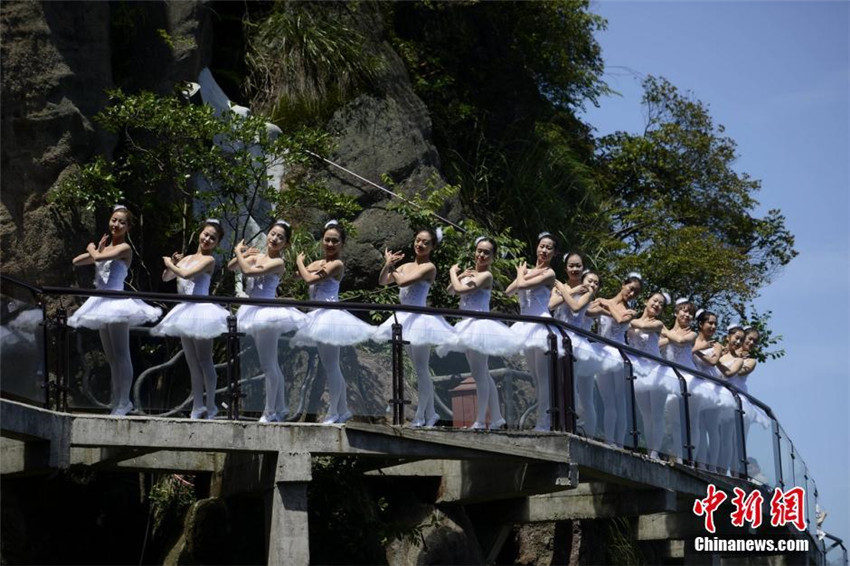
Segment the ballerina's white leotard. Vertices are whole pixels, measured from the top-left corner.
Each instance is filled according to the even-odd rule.
[[[101,329],[110,324],[125,323],[131,326],[136,326],[157,320],[162,314],[161,309],[149,305],[138,299],[132,298],[90,297],[84,303],[68,320],[68,325],[74,327],[82,327],[97,330]],[[128,264],[119,258],[95,262],[95,288],[102,290],[124,290],[124,281],[128,272]]]
[[[652,360],[629,354],[629,358],[632,362],[634,374],[637,378],[635,382],[635,390],[650,390],[654,388],[663,389],[672,394],[678,394],[680,390],[677,377],[673,370]],[[627,332],[629,345],[643,352],[662,358],[659,347],[660,333],[643,330],[631,326]]]
[[[151,334],[163,336],[173,336],[196,339],[211,339],[227,332],[227,319],[230,313],[220,306],[210,303],[201,303],[187,302],[176,305],[157,326],[151,330]],[[182,295],[190,295],[199,296],[208,295],[211,281],[211,274],[207,272],[200,272],[190,279],[177,278],[178,293]]]
[[[534,349],[549,351],[549,338],[550,330],[555,333],[559,357],[563,356],[564,352],[560,333],[556,327],[532,322],[516,322],[511,327],[522,345],[524,351]],[[524,289],[517,292],[520,305],[520,311],[522,315],[535,316],[546,318],[552,318],[548,309],[548,305],[551,292],[547,287],[542,285]]]
[[[318,343],[336,346],[349,346],[369,340],[375,332],[375,328],[352,315],[347,311],[335,309],[317,309],[307,314],[304,323],[291,340],[292,345],[304,345],[311,346]],[[309,286],[309,295],[311,300],[316,301],[338,302],[338,297],[340,281],[329,276]]]
[[[436,346],[442,351],[454,348],[457,342],[457,336],[454,328],[440,316],[406,312],[396,312],[396,317],[402,326],[402,338],[413,346],[421,345]],[[402,305],[425,306],[431,283],[426,280],[420,280],[399,289],[399,300]],[[391,339],[393,318],[392,316],[379,326],[374,335],[373,340],[383,342]]]
[[[280,306],[252,305],[242,305],[237,312],[237,326],[239,330],[248,334],[252,334],[270,329],[274,329],[282,333],[294,331],[306,322],[306,316],[295,308]],[[277,286],[280,280],[280,275],[273,273],[263,275],[250,278],[253,284],[249,293],[250,298],[267,299],[275,298]]]
[[[612,362],[604,350],[604,345],[597,342],[592,342],[584,336],[567,329],[567,332],[571,339],[573,354],[576,360],[583,363],[587,373],[592,374],[613,369],[617,363]],[[579,311],[573,311],[566,302],[558,306],[554,312],[554,317],[573,326],[589,332],[594,320],[585,314],[591,302],[587,302]],[[574,293],[573,296],[578,296],[582,293]]]
[[[490,356],[511,356],[519,353],[522,349],[522,344],[516,334],[504,323],[490,319],[465,318],[456,324],[454,328],[457,334],[457,344],[455,348],[458,351],[472,350]],[[460,296],[459,309],[478,312],[490,312],[491,289],[478,288]],[[442,355],[445,351],[446,347],[440,347],[437,353]]]

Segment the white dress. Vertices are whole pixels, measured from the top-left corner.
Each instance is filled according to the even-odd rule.
[[[650,359],[627,354],[632,363],[635,378],[635,390],[642,390],[663,389],[669,393],[679,394],[678,380],[673,370]],[[631,326],[627,332],[629,345],[636,349],[660,358],[659,342],[660,334],[656,332],[651,332]]]
[[[705,403],[704,408],[716,407],[722,405],[722,386],[708,380],[696,377],[687,372],[682,373],[687,385],[687,391],[692,394],[701,398]],[[695,370],[697,369],[692,352],[692,344],[689,343],[680,345],[670,341],[665,349],[664,354],[665,359]]]
[[[588,369],[589,373],[596,373],[613,369],[617,364],[605,353],[604,345],[598,342],[592,342],[584,336],[567,329],[567,333],[571,339],[573,355],[579,362],[583,362]],[[586,311],[590,305],[590,301],[579,310],[575,312],[565,303],[558,306],[554,312],[554,317],[573,326],[589,332],[593,322],[592,318],[586,316]],[[581,295],[577,293],[572,296]]]
[[[750,423],[755,422],[764,428],[769,428],[771,425],[771,420],[763,410],[750,402],[746,395],[741,395],[742,408],[744,412],[744,416]],[[747,380],[747,376],[742,376],[736,375],[729,378],[728,382],[744,393],[748,393]]]
[[[522,344],[516,334],[505,324],[499,321],[490,319],[465,318],[454,326],[457,336],[456,351],[472,350],[490,356],[501,356],[505,357],[517,354],[522,350]],[[459,309],[464,310],[482,312],[490,312],[491,289],[479,288],[460,296]],[[438,349],[438,354],[443,355],[448,349],[443,346]]]
[[[510,327],[521,343],[524,352],[533,349],[549,351],[549,339],[550,331],[555,335],[559,357],[565,355],[562,342],[562,338],[558,327],[534,322],[516,322]],[[551,293],[550,289],[541,285],[532,288],[520,290],[518,294],[521,314],[546,318],[552,318],[548,308],[549,300]]]
[[[317,309],[307,313],[304,323],[292,338],[291,344],[298,345],[312,346],[318,343],[336,346],[349,346],[369,340],[375,332],[375,328],[346,311],[335,309]],[[338,302],[340,280],[328,277],[309,286],[309,295],[311,300],[315,301]]]
[[[282,306],[250,305],[242,305],[237,312],[237,329],[249,335],[271,329],[275,329],[281,333],[285,333],[296,330],[306,322],[306,315],[294,308]],[[278,274],[270,273],[265,275],[250,278],[252,282],[249,297],[260,299],[275,299],[276,291],[280,278]]]
[[[457,336],[454,328],[441,316],[398,311],[378,327],[372,339],[379,342],[385,342],[392,339],[392,326],[396,317],[402,326],[402,339],[414,346],[422,345],[437,346],[441,352],[456,348]],[[399,300],[402,305],[425,306],[431,283],[425,280],[421,280],[399,289]]]
[[[599,317],[598,327],[599,335],[603,337],[621,344],[625,344],[625,335],[630,327],[630,322],[617,323],[615,319],[606,313],[602,313]],[[623,362],[623,357],[619,350],[610,345],[604,345],[603,350],[606,356],[614,360],[614,367],[622,366]]]
[[[152,334],[160,336],[172,336],[195,339],[211,339],[227,332],[227,319],[230,312],[217,304],[207,303],[183,302],[176,305],[157,326],[150,330]],[[202,272],[197,274],[191,279],[178,278],[178,294],[201,296],[208,295],[211,281],[211,273]]]
[[[162,313],[161,309],[149,305],[138,299],[132,298],[90,297],[84,303],[68,320],[68,325],[76,328],[80,327],[98,330],[108,325],[118,323],[126,323],[132,326],[136,326],[159,319]],[[124,281],[128,272],[128,266],[123,260],[114,259],[96,262],[95,267],[95,288],[101,290],[109,290],[124,291]]]

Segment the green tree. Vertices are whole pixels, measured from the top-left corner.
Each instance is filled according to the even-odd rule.
[[[604,180],[606,212],[610,218],[609,255],[605,266],[610,274],[624,275],[629,270],[640,270],[651,288],[669,289],[673,294],[692,297],[700,306],[711,306],[728,322],[758,317],[752,308],[752,300],[797,253],[793,248],[794,240],[779,210],[771,210],[763,217],[756,216],[757,194],[761,182],[734,169],[737,154],[735,141],[725,135],[723,126],[714,124],[705,104],[680,91],[666,79],[649,76],[644,82],[643,103],[647,117],[645,131],[640,134],[618,132],[602,138],[599,143],[599,161]],[[608,289],[612,291],[618,282],[611,281]]]
[[[143,260],[156,258],[165,251],[172,252],[177,238],[183,250],[191,248],[198,223],[203,217],[214,216],[226,222],[235,238],[246,237],[247,215],[251,214],[261,224],[270,223],[275,204],[288,206],[337,203],[342,210],[350,211],[350,204],[343,197],[329,198],[327,189],[313,185],[306,190],[298,185],[285,192],[269,183],[271,166],[283,166],[301,172],[313,162],[307,151],[323,152],[327,150],[328,136],[314,130],[302,129],[287,134],[275,132],[260,116],[242,116],[230,111],[217,116],[211,106],[188,104],[180,94],[161,96],[146,92],[130,95],[118,90],[110,93],[111,104],[96,116],[97,122],[107,131],[119,136],[119,144],[113,159],[98,158],[81,166],[51,192],[52,203],[62,206],[107,207],[122,201],[140,214],[139,223],[143,235],[138,241]],[[151,248],[153,253],[145,254],[145,247]],[[153,230],[144,230],[148,223]]]

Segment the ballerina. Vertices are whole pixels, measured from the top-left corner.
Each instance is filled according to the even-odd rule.
[[[185,358],[190,372],[193,405],[190,415],[190,419],[212,419],[219,413],[215,401],[217,377],[213,360],[213,339],[227,332],[227,320],[229,311],[213,303],[178,303],[151,332],[155,335],[180,337]],[[163,282],[178,279],[178,293],[185,295],[208,295],[212,276],[215,268],[215,258],[211,255],[224,236],[224,231],[219,220],[207,219],[202,226],[198,239],[197,251],[193,255],[182,256],[178,253],[163,258],[165,268],[162,275]]]
[[[385,342],[391,339],[394,318],[402,325],[402,338],[409,343],[407,350],[413,364],[417,379],[419,401],[411,427],[433,427],[440,420],[435,408],[434,386],[430,374],[429,363],[431,348],[435,346],[451,349],[457,344],[457,337],[453,327],[439,316],[405,312],[398,312],[395,317],[391,317],[378,327],[372,340]],[[413,246],[414,260],[397,265],[404,257],[404,252],[384,251],[385,261],[379,276],[379,284],[385,286],[395,283],[399,286],[399,298],[402,305],[426,306],[428,293],[438,273],[430,257],[442,238],[441,231],[427,228],[416,232]]]
[[[748,356],[757,342],[759,335],[757,330],[750,328],[746,328],[739,324],[732,324],[727,330],[726,346],[720,359],[719,365],[730,369],[726,374],[729,378],[728,382],[744,394],[740,396],[743,413],[743,434],[746,443],[752,423],[757,423],[764,429],[769,429],[771,425],[771,420],[764,411],[749,400],[748,393],[747,378],[755,367],[756,361]],[[735,464],[741,460],[741,452],[738,444],[734,442],[730,463]]]
[[[134,408],[130,398],[133,374],[129,342],[129,327],[155,321],[161,316],[161,309],[148,305],[140,300],[132,298],[90,297],[68,320],[68,325],[75,328],[82,327],[99,331],[100,336],[111,374],[111,393],[110,406],[112,415],[125,416]],[[85,252],[72,259],[75,266],[95,264],[95,288],[102,290],[124,291],[124,282],[134,253],[126,238],[132,223],[132,215],[124,205],[115,205],[109,221],[109,233],[104,235],[97,245],[89,243]]]
[[[605,370],[600,370],[596,377],[596,382],[602,399],[603,411],[603,428],[606,441],[620,446],[624,445],[627,426],[627,396],[625,366],[620,351],[614,347],[606,345],[603,350],[609,362]],[[640,274],[632,272],[623,282],[620,291],[611,299],[596,299],[588,310],[589,315],[599,317],[599,335],[622,344],[625,342],[625,333],[638,313],[627,305],[642,291],[642,279]]]
[[[600,285],[599,275],[592,271],[584,270],[583,259],[580,254],[567,252],[564,257],[568,279],[566,284],[556,280],[550,299],[549,306],[555,318],[576,327],[589,332],[593,319],[586,314]],[[595,375],[603,371],[613,370],[615,364],[605,353],[603,344],[589,341],[585,336],[567,329],[567,333],[570,337],[574,362],[574,381],[577,395],[576,412],[586,433],[591,436],[596,435],[597,417],[594,402]]]
[[[291,341],[293,345],[316,346],[321,361],[326,373],[330,400],[326,417],[322,424],[344,423],[353,416],[347,405],[346,392],[346,383],[341,371],[339,362],[340,346],[350,346],[370,339],[375,330],[372,326],[358,319],[346,311],[334,309],[317,309],[307,314],[305,323],[296,333]],[[305,265],[305,253],[299,253],[296,260],[299,275],[309,286],[310,300],[337,302],[340,283],[344,273],[344,262],[339,258],[346,239],[345,229],[335,220],[325,223],[322,239],[324,258]]]
[[[518,264],[516,271],[516,278],[505,291],[507,295],[518,294],[521,312],[524,315],[551,318],[548,307],[551,290],[555,282],[555,273],[550,264],[557,247],[557,241],[549,231],[538,234],[536,252],[536,265],[530,270],[525,262]],[[537,421],[534,431],[551,431],[550,398],[550,380],[547,353],[549,349],[549,334],[554,330],[546,325],[530,322],[516,322],[511,328],[516,334],[524,346],[524,353],[527,366],[534,379],[537,393]],[[561,341],[557,340],[559,355],[563,355]]]
[[[465,318],[455,325],[458,340],[457,349],[465,352],[472,375],[476,383],[478,401],[476,419],[470,428],[476,430],[487,429],[486,418],[488,411],[490,415],[490,429],[498,429],[507,424],[501,413],[497,387],[489,371],[488,360],[489,356],[510,356],[521,352],[521,342],[505,323],[488,319]],[[490,238],[482,236],[475,240],[475,268],[462,271],[456,263],[450,268],[451,292],[460,296],[459,309],[468,311],[489,312],[493,278],[490,270],[498,245]],[[441,347],[437,353],[445,352],[445,347]]]
[[[265,376],[266,396],[264,411],[259,421],[265,423],[283,421],[289,413],[285,397],[285,379],[278,360],[278,342],[281,334],[295,330],[305,322],[305,315],[296,309],[289,307],[258,305],[242,305],[237,312],[237,327],[253,338],[262,370]],[[235,258],[227,266],[233,270],[239,269],[244,275],[252,278],[251,298],[271,299],[275,297],[277,286],[285,270],[284,260],[282,256],[283,249],[290,243],[291,225],[280,218],[272,226],[267,235],[267,251],[263,253],[248,248],[242,239],[234,249]]]
[[[735,443],[728,440],[735,437],[734,426],[734,418],[737,407],[731,394],[719,391],[719,402],[716,407],[709,405],[705,410],[708,417],[705,421],[712,424],[714,420],[712,413],[716,412],[717,427],[707,427],[709,446],[708,461],[723,473],[731,467]],[[693,348],[693,357],[696,368],[713,377],[720,379],[735,375],[741,367],[741,360],[731,360],[728,365],[721,363],[722,346],[713,340],[717,325],[717,316],[712,312],[701,309],[696,313],[697,335]]]
[[[665,407],[668,394],[678,392],[678,387],[674,390],[671,386],[677,383],[675,374],[665,366],[646,358],[632,357],[635,377],[635,397],[642,419],[648,453],[651,458],[657,459],[663,442]],[[664,308],[670,301],[670,296],[662,292],[656,292],[650,296],[645,305],[644,311],[641,317],[632,319],[627,333],[629,344],[637,349],[657,357],[661,356],[658,343],[664,324],[659,318]]]

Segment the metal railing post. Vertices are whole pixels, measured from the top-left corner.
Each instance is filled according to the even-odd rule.
[[[695,455],[693,451],[694,446],[691,437],[690,400],[691,394],[689,393],[686,381],[677,368],[671,368],[675,373],[679,381],[680,391],[684,407],[684,415],[680,415],[680,432],[683,443],[683,461],[689,466],[695,466]]]
[[[561,329],[562,337],[562,345],[565,351],[565,355],[562,361],[562,370],[561,372],[563,397],[563,413],[564,431],[571,433],[575,433],[577,427],[576,418],[575,395],[575,381],[574,368],[575,360],[573,355],[571,339],[568,333]]]
[[[227,319],[227,328],[228,326],[226,353],[227,357],[227,382],[229,403],[227,411],[229,420],[238,420],[240,415],[240,406],[242,394],[240,381],[241,375],[241,365],[239,356],[240,344],[237,325],[237,319],[235,315],[231,314]]]
[[[67,412],[67,395],[69,382],[70,366],[70,362],[67,319],[67,312],[64,307],[60,307],[57,311],[55,321],[57,329],[57,348],[56,375],[55,380],[52,384],[52,391],[55,395],[54,403],[57,411]]]
[[[547,337],[549,349],[547,353],[549,357],[549,388],[550,390],[549,425],[550,430],[563,431],[563,426],[561,425],[562,415],[559,383],[557,338],[552,330],[549,329],[548,339]],[[543,416],[538,406],[538,423]]]
[[[774,419],[772,419],[772,426],[774,434],[774,462],[777,481],[780,486],[784,489],[785,485],[781,462],[782,462],[781,455],[781,439],[778,422]]]
[[[47,316],[47,307],[45,302],[42,297],[39,304],[42,312],[42,346],[43,350],[42,355],[42,360],[43,382],[41,385],[44,391],[44,409],[50,409],[50,396],[51,388],[50,383],[49,360],[49,338],[50,340],[49,324]]]
[[[393,425],[398,426],[404,424],[404,406],[411,403],[404,398],[404,377],[403,354],[403,346],[409,342],[403,341],[403,329],[393,312],[394,322],[392,328],[391,346],[392,354],[392,398],[389,400],[393,408]]]
[[[624,364],[624,368],[627,372],[627,376],[629,396],[631,403],[631,423],[632,449],[637,450],[639,446],[639,438],[640,432],[637,426],[637,413],[635,395],[635,379],[632,362],[623,350],[618,350],[623,358]]]
[[[737,405],[737,411],[738,417],[735,421],[736,425],[736,435],[739,445],[741,471],[738,476],[744,479],[749,479],[748,470],[745,432],[744,417],[745,411],[743,410],[741,397],[738,393],[733,391],[732,393],[735,398]]]

